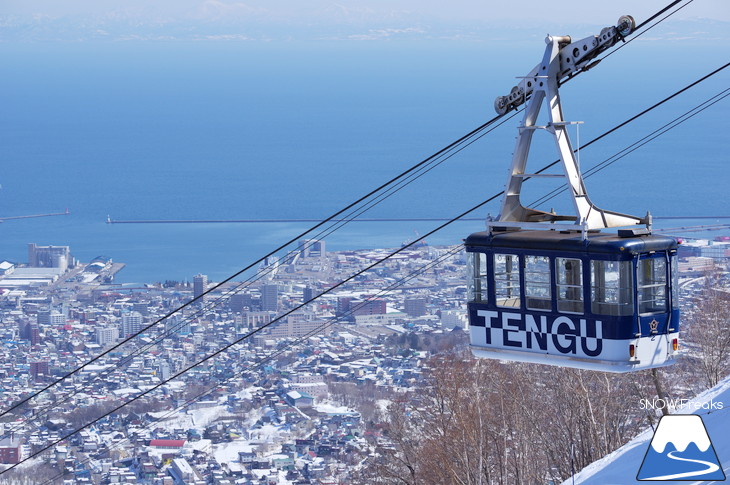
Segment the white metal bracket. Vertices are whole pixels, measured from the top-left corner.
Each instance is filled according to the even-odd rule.
[[[521,227],[549,227],[557,229],[573,229],[585,234],[587,230],[640,225],[651,226],[651,216],[638,217],[601,209],[594,205],[588,196],[579,165],[570,141],[567,128],[572,123],[564,121],[558,88],[561,77],[565,75],[562,53],[573,50],[573,44],[583,45],[587,40],[571,43],[570,37],[548,36],[546,40],[547,46],[542,62],[519,84],[528,86],[531,94],[527,104],[518,136],[507,183],[505,188],[499,220],[487,223],[489,228],[500,226]],[[575,215],[559,215],[526,207],[519,201],[522,184],[526,178],[537,176],[564,177],[574,205]],[[563,167],[563,175],[525,173],[526,165],[533,135],[537,129],[545,130],[553,136]],[[535,124],[544,100],[549,114],[549,122],[542,126]]]

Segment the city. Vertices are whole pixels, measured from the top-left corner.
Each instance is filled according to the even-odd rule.
[[[0,460],[6,467],[23,462],[7,475],[20,477],[32,469],[35,480],[66,480],[70,483],[212,483],[216,484],[343,483],[377,446],[390,446],[378,425],[378,415],[398,395],[418,386],[431,356],[466,344],[466,258],[462,246],[432,247],[421,241],[365,272],[358,273],[392,252],[386,249],[327,252],[325,240],[301,240],[298,248],[280,259],[268,258],[248,280],[213,284],[202,274],[192,276],[192,283],[169,281],[132,287],[113,284],[114,275],[125,266],[104,257],[83,264],[72,257],[70,247],[29,245],[28,264],[0,262],[2,364],[0,370],[4,408]],[[691,294],[706,271],[727,266],[730,242],[719,237],[713,241],[686,241],[680,245],[682,292]],[[338,283],[357,273],[356,277],[342,286]],[[58,380],[48,392],[39,392]]]

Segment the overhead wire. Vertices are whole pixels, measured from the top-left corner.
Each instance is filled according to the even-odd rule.
[[[695,0],[688,0],[685,4],[681,6],[642,31],[634,35],[616,48],[616,49],[610,51],[600,59],[602,61],[609,57],[630,43],[655,27],[693,2]],[[637,31],[678,4],[686,0],[675,0],[664,8],[647,19],[640,24],[636,26],[634,30]]]
[[[212,288],[211,291],[213,290]],[[165,318],[164,316],[163,319]],[[132,338],[131,336],[130,338]],[[467,134],[467,136],[468,136],[468,135]],[[161,320],[162,320],[162,319],[161,318]],[[149,327],[148,326],[148,328],[149,328]],[[140,331],[140,333],[141,333],[141,332]]]
[[[633,152],[653,140],[682,124],[713,105],[730,96],[730,88],[727,88],[711,97],[645,136],[594,166],[589,169],[584,173],[583,178],[588,178],[603,170],[617,161]],[[533,202],[530,206],[535,206],[546,202],[552,199],[562,192],[567,189],[567,185],[563,184]]]
[[[665,6],[663,9],[662,9],[643,21],[642,23],[636,26],[637,30],[641,28],[645,25],[651,22],[656,18],[660,16],[678,4],[686,0],[676,0]],[[687,6],[690,3],[694,0],[689,0]],[[686,5],[684,5],[682,8]]]
[[[725,230],[730,228],[730,224],[716,224],[714,225],[709,225],[687,226],[667,228],[657,229],[652,230],[655,233],[666,233],[671,234],[688,232],[692,233],[708,231]]]
[[[444,262],[463,250],[463,245],[456,245],[436,259],[411,272],[399,280],[380,290],[375,294],[368,297],[362,302],[355,305],[341,316],[323,323],[302,336],[292,340],[254,363],[250,366],[223,380],[207,387],[175,408],[166,412],[161,416],[156,416],[154,420],[146,425],[143,429],[148,429],[177,414],[210,393],[215,389],[247,374],[251,374],[276,358],[306,341],[312,337],[354,315],[356,311],[365,306],[368,302],[373,301],[395,290],[411,280]],[[109,451],[120,447],[129,442],[128,437],[115,443],[110,447]],[[42,484],[51,483],[61,475],[59,474]],[[80,463],[86,463],[91,460],[88,459]]]
[[[185,303],[176,309],[101,353],[61,377],[55,381],[32,393],[1,412],[0,417],[16,409],[44,392],[68,379],[104,356],[109,354],[171,316],[226,284],[291,244],[304,237],[309,233],[354,207],[378,192],[437,157],[478,133],[505,115],[498,115],[473,130],[417,164],[402,172],[369,193],[323,220],[311,228],[295,237],[271,252],[257,260],[205,291],[200,295]],[[640,28],[683,0],[676,0],[635,28],[635,33]],[[649,30],[676,12],[675,10],[645,30]],[[679,9],[682,9],[694,0],[690,1]],[[637,37],[646,31],[634,35]]]
[[[688,112],[675,119],[674,121],[667,124],[663,127],[658,130],[657,129],[654,133],[660,132],[658,133],[661,134],[676,126],[682,122],[694,116],[708,107],[726,97],[730,95],[730,93],[726,94],[725,93],[730,90],[730,87],[719,94],[714,96],[708,100],[702,103]],[[477,206],[471,209],[462,215],[465,215],[493,200],[500,196],[504,192],[501,192],[497,194],[484,201]],[[626,149],[618,153],[621,153],[626,150],[629,150],[625,154],[620,157],[618,157],[619,159],[637,148],[636,143],[631,145]],[[656,136],[650,137],[648,136],[639,141],[643,141],[640,146],[656,138]],[[141,397],[140,395],[119,406],[119,408],[123,407],[130,403],[135,401]],[[291,311],[284,315],[266,325],[262,327],[262,329],[274,323],[284,316],[288,315]],[[642,115],[646,113],[652,109],[663,103],[664,101],[656,104],[650,109],[642,111]],[[296,308],[293,312],[305,305],[322,295],[318,295],[318,296]],[[439,226],[441,227],[425,235],[424,238],[430,236],[434,232],[435,232],[444,226]],[[192,366],[178,374],[179,375],[186,372],[190,369],[200,364],[196,364]],[[116,409],[111,411],[98,419],[102,419],[108,415],[116,411]],[[450,220],[445,224],[447,225],[459,219],[459,217]],[[595,174],[595,172],[600,171],[601,168],[594,170],[599,167],[594,167],[593,169]],[[397,250],[394,254],[393,252],[392,254],[383,259],[387,259],[398,252]],[[681,118],[685,118],[678,123],[673,123]],[[369,267],[370,268],[378,264],[384,260],[382,260]],[[322,330],[316,330],[311,334],[315,334]],[[359,272],[352,276],[353,277],[363,273]],[[248,335],[241,338],[243,339],[248,338],[251,334]],[[328,326],[333,324],[336,322],[332,322],[324,326]],[[638,117],[632,117],[629,121],[636,119]],[[620,125],[621,126],[625,125],[628,122],[625,122]],[[607,134],[605,133],[598,138],[601,138]],[[614,129],[609,130],[609,132],[615,131],[615,127]],[[59,442],[68,437],[68,435],[59,441]],[[415,243],[417,241],[413,241],[409,246]],[[596,141],[595,139],[588,143]],[[77,433],[79,431],[75,431],[73,434]],[[717,69],[714,73],[719,72]],[[687,116],[688,113],[691,113],[691,115]],[[617,160],[612,160],[614,161],[610,163],[613,163]],[[368,271],[367,267],[364,271]],[[170,379],[170,380],[174,379],[176,376]],[[166,383],[170,381],[169,380],[164,382]],[[673,94],[670,98],[675,96]],[[387,289],[383,291],[390,291]],[[667,126],[670,128],[665,129]],[[220,385],[219,383],[215,386]],[[204,392],[201,396],[205,394]],[[54,443],[53,447],[54,445],[58,443]],[[548,167],[546,166],[544,169]],[[208,392],[210,391],[206,391],[206,393]],[[695,84],[697,83],[692,83]],[[289,347],[284,347],[287,348]],[[203,359],[206,360],[208,359]],[[147,393],[142,393],[145,394]],[[188,405],[190,404],[185,404]]]
[[[372,200],[368,201],[364,207],[355,209],[343,219],[336,222],[329,227],[313,237],[318,238],[323,238],[337,230],[346,224],[446,161],[514,117],[519,111],[505,117],[499,117],[503,120],[489,129],[484,128],[478,133],[473,133],[459,144],[440,151],[441,155],[433,157],[434,163],[423,165]],[[207,309],[212,308],[230,298],[232,293],[230,289],[227,293],[197,310],[190,316],[184,316],[183,320],[167,329],[153,340],[117,361],[95,375],[91,381],[63,396],[45,404],[43,410],[39,411],[34,410],[31,418],[35,419],[59,405],[69,401],[72,397],[91,388],[93,383],[110,375],[121,367],[130,363],[137,357],[157,345],[166,338],[175,333],[189,321],[204,313]],[[255,281],[263,277],[261,271],[245,281],[238,284],[234,289],[233,293],[242,291],[244,287],[250,286],[251,280]],[[5,430],[3,438],[20,429],[26,421],[22,419],[10,429]],[[289,252],[286,257],[291,258],[302,248],[298,248]],[[154,323],[159,323],[169,318],[169,314]],[[272,270],[270,266],[265,268],[264,275]],[[29,402],[35,396],[31,396],[24,401]],[[134,339],[134,335],[128,338],[126,342]],[[146,326],[147,330],[155,325]],[[118,345],[112,349],[119,349]]]
[[[109,365],[107,369],[103,370],[81,388],[76,389],[70,393],[64,396],[62,400],[58,398],[51,402],[45,405],[45,409],[40,411],[34,410],[33,415],[30,417],[38,421],[38,417],[51,410],[60,404],[68,401],[74,396],[81,392],[87,391],[92,388],[93,384],[100,379],[109,376],[121,367],[131,362],[142,353],[158,344],[185,324],[185,322],[192,319],[197,315],[202,314],[207,309],[218,305],[218,303],[229,298],[228,293],[208,305],[197,311],[191,316],[186,316],[183,321],[179,322],[170,329],[166,329],[162,335],[158,336],[151,342],[146,344],[142,349],[138,349],[130,355],[126,356],[118,362]],[[495,129],[502,124],[509,120],[515,113],[491,129],[483,132],[466,143],[457,149],[455,149],[437,163],[414,178],[418,178]],[[21,429],[24,425],[22,419],[21,422],[16,422],[12,428],[6,429],[4,434],[7,436]],[[339,224],[329,231],[331,233],[344,224]],[[299,250],[295,250],[288,254],[290,256]],[[367,208],[360,210],[359,214],[368,209]],[[386,197],[392,195],[392,193],[384,196]],[[400,188],[394,190],[400,190]]]
[[[178,372],[168,379],[148,388],[129,400],[115,407],[107,412],[80,426],[70,433],[52,442],[37,452],[3,470],[0,470],[1,475],[11,470],[41,453],[46,451],[72,436],[90,427],[110,415],[156,391],[169,382],[196,368],[275,324],[284,318],[299,310],[314,301],[330,293],[393,257],[415,245],[418,241],[414,240],[393,251],[343,280],[326,289],[319,294],[287,311],[273,320],[249,332],[245,335],[225,345],[219,349]],[[496,195],[474,206],[425,234],[423,238],[428,237],[448,226],[462,217],[480,208],[498,196]]]
[[[146,332],[161,322],[222,287],[226,284],[285,248],[301,239],[322,226],[357,206],[378,193],[412,173],[417,171],[422,167],[441,156],[448,153],[464,143],[468,142],[502,117],[502,115],[498,115],[425,159],[409,168],[332,215],[281,245],[277,248],[202,293],[154,322],[148,325],[67,373],[55,381],[30,394],[1,412],[0,417],[2,417],[55,386],[62,383],[97,361],[122,347],[126,343]]]
[[[574,150],[574,152],[588,147],[637,119],[667,102],[695,86],[717,74],[729,66],[730,63],[727,63],[722,66],[705,75],[668,96],[637,114],[610,129]],[[542,173],[560,163],[561,159],[557,159],[534,173],[538,174]],[[529,180],[531,177],[525,177],[525,180]]]
[[[124,341],[92,359],[76,369],[65,375],[53,383],[38,391],[3,412],[0,416],[2,416],[54,386],[60,383],[105,355],[116,349],[120,346],[143,333],[163,320],[181,311],[186,307],[208,294],[222,287],[222,286],[272,255],[308,234],[313,230],[319,227],[343,213],[395,181],[414,170],[428,161],[466,139],[479,132],[502,116],[497,116],[445,148],[390,180],[365,196],[329,217],[309,230],[294,238],[282,246],[226,279],[206,291],[198,297],[191,300],[157,321],[141,330]],[[465,212],[441,225],[424,236],[425,238],[484,205],[502,195],[503,191],[489,198]],[[231,346],[227,346],[204,358],[205,359],[177,374],[174,378],[189,370],[214,357]],[[322,293],[317,298],[331,291],[333,289],[350,280],[355,276],[362,273],[359,272]],[[381,262],[415,243],[415,241],[404,246],[399,250],[384,258]],[[146,395],[154,389],[150,389],[134,398],[131,402]],[[82,428],[65,437],[65,439],[97,421],[102,418],[100,418],[88,424]],[[253,333],[250,333],[233,343],[241,342],[242,339],[250,337]],[[367,267],[363,272],[371,268],[375,265],[379,264],[379,262]],[[286,316],[292,312],[288,312],[278,318],[277,320]],[[125,405],[116,408],[109,413],[115,412]],[[549,168],[548,166],[540,170],[543,171]],[[306,303],[313,302],[314,298]],[[272,320],[267,326],[274,322]],[[266,327],[262,327],[258,331]]]
[[[394,186],[367,203],[365,207],[354,210],[344,219],[337,222],[313,237],[323,238],[332,233],[376,205],[435,168],[508,121],[520,111],[518,111],[505,118],[489,130],[484,129],[468,138],[458,145],[441,151],[442,155],[433,159],[438,161],[430,165],[426,164],[410,174]],[[184,326],[187,322],[203,314],[206,310],[217,306],[231,297],[231,289],[229,292],[199,309],[191,316],[187,316],[181,321],[165,331],[151,342],[138,349],[101,371],[89,382],[82,388],[73,391],[63,396],[63,399],[57,398],[45,405],[45,409],[40,412],[34,412],[32,417],[36,419],[38,415],[49,411],[59,404],[66,402],[78,393],[90,389],[94,382],[110,375],[122,366],[127,365],[140,355],[154,347]],[[254,281],[263,278],[260,272],[235,286],[234,293],[240,291],[245,287],[250,286],[251,279],[255,277]],[[17,422],[14,428],[5,431],[4,437],[23,427],[23,422]],[[300,248],[296,248],[285,257],[293,258]],[[166,320],[170,315],[160,318],[156,323]],[[263,275],[271,271],[271,267],[266,267]],[[36,396],[31,396],[24,401],[28,401]],[[126,341],[132,340],[135,336],[131,336]],[[149,330],[154,324],[145,328]],[[119,345],[113,348],[118,349]]]
[[[645,144],[669,130],[677,126],[682,122],[697,114],[715,102],[719,101],[719,99],[701,109],[690,116],[675,124],[678,119],[685,117],[689,113],[696,110],[722,94],[730,90],[730,87],[719,94],[702,103],[688,112],[682,115],[651,134],[645,137],[619,152],[618,154],[601,163],[597,166],[590,169],[586,172],[586,178],[601,170],[621,158],[627,155],[639,147]],[[154,341],[146,345],[145,351],[161,342],[163,340],[179,329],[179,328],[186,323],[183,321],[171,329],[166,331],[161,335],[157,336]],[[545,202],[553,198],[561,191],[565,189],[564,185],[554,190],[532,204],[535,205]],[[116,365],[121,366],[131,361],[133,358],[144,352],[136,351],[127,358],[127,361]],[[82,392],[90,387],[93,384],[88,382],[84,388],[67,397],[61,402],[65,402],[78,392]],[[218,305],[220,301],[230,298],[229,294],[226,295],[213,302],[208,305],[213,307]],[[19,429],[20,424],[16,424],[16,428],[6,431],[6,435]],[[47,405],[47,408],[51,408],[59,403],[56,401]],[[189,316],[184,318],[189,321],[192,317]],[[106,375],[110,374],[115,369],[111,369]],[[719,98],[722,99],[727,96],[727,94]],[[34,417],[38,415],[38,413],[34,413]],[[613,160],[608,163],[607,164],[608,160]],[[440,164],[445,160],[441,160]],[[105,375],[101,374],[101,378]],[[646,113],[646,110],[641,113]],[[472,143],[477,140],[473,140]],[[617,155],[623,153],[623,155]],[[463,146],[460,150],[464,148]]]
[[[694,108],[694,112],[688,112],[680,118],[676,118],[671,125],[667,125],[655,134],[653,132],[650,139],[642,140],[642,143],[636,146],[632,146],[631,149],[610,161],[602,164],[600,166],[594,167],[587,172],[587,178],[603,170],[617,161],[652,140],[678,126],[726,98],[730,95],[730,87],[721,93],[706,101],[704,106],[700,105]]]

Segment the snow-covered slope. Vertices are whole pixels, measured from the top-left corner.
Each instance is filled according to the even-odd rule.
[[[565,481],[562,485],[628,485],[665,484],[673,482],[659,481],[637,481],[636,477],[653,436],[653,431],[649,429],[624,446],[600,460],[589,465],[573,477]],[[681,410],[676,411],[677,414],[696,414],[701,416],[713,445],[718,458],[726,476],[730,477],[730,375],[715,387],[703,393],[692,400]],[[692,480],[672,483],[682,483],[690,485],[704,485],[712,483],[723,484],[729,482],[702,481]],[[715,409],[709,409],[713,403]],[[722,409],[718,410],[721,402]]]

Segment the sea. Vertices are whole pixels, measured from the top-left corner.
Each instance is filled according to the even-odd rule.
[[[118,283],[149,283],[168,280],[189,281],[199,272],[217,282],[243,269],[315,224],[296,220],[322,220],[494,117],[493,99],[508,92],[542,57],[544,44],[538,36],[528,42],[433,39],[418,41],[342,41],[278,42],[210,41],[39,42],[0,43],[0,218],[64,212],[69,215],[5,220],[0,226],[0,261],[27,262],[27,243],[70,246],[73,256],[84,263],[100,255],[127,265],[115,278]],[[657,228],[674,229],[677,236],[708,238],[729,234],[728,170],[730,102],[725,98],[585,179],[591,197],[599,207],[639,215],[651,211]],[[442,222],[422,219],[449,219],[503,190],[520,119],[519,114],[361,215],[370,221],[352,222],[325,236],[328,251],[397,246],[423,237],[431,245],[459,244],[469,233],[485,229],[483,219],[499,213],[499,198],[436,233],[428,234]],[[560,88],[566,120],[581,122],[570,127],[574,146],[582,145],[727,62],[726,49],[711,42],[661,42],[648,39],[630,43]],[[587,171],[730,86],[729,68],[579,152],[581,167]],[[557,158],[552,140],[536,135],[528,166],[537,169]],[[108,224],[106,220],[288,220],[283,222],[154,223]],[[526,182],[524,202],[535,200],[555,187],[555,181]],[[567,198],[557,197],[538,206],[542,209],[571,210]],[[302,237],[324,237],[316,232]]]

